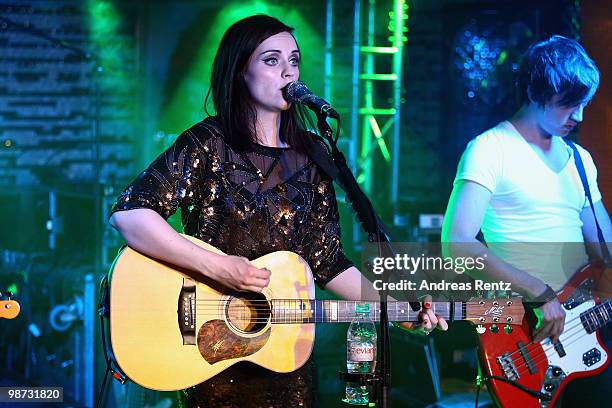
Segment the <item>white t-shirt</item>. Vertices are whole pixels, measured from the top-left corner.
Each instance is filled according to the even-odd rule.
[[[574,160],[572,149],[559,137],[553,136],[552,143],[560,144],[567,149],[569,158],[563,169],[554,173],[509,121],[505,121],[478,136],[469,143],[460,161],[455,181],[470,180],[487,188],[492,194],[481,228],[486,241],[491,249],[509,263],[538,277],[555,289],[559,289],[575,271],[588,260],[583,243],[581,211],[589,205]],[[601,201],[601,194],[597,185],[597,171],[589,152],[577,145],[586,171],[593,202]]]

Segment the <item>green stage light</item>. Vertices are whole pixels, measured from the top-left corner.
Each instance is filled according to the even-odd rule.
[[[12,283],[6,287],[7,292],[11,292],[13,295],[17,295],[19,292],[17,284],[13,283]]]
[[[124,60],[123,55],[127,50],[124,42],[119,40],[118,36],[118,32],[122,17],[116,9],[112,1],[106,0],[87,0],[87,14],[89,19],[90,39],[93,46],[96,61],[101,67],[119,77],[122,83],[126,80],[121,68]]]

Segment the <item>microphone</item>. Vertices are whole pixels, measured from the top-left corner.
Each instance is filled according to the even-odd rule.
[[[340,119],[338,113],[331,107],[329,103],[312,93],[304,83],[300,81],[295,81],[288,84],[283,90],[283,96],[287,102],[304,104],[316,113],[336,119]]]

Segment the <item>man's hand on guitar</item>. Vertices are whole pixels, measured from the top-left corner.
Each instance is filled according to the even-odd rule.
[[[565,311],[557,299],[554,299],[533,310],[538,318],[538,324],[534,330],[534,342],[539,342],[551,336],[553,343],[557,342],[561,333],[563,332],[566,313]]]
[[[210,277],[222,284],[232,289],[259,292],[269,285],[271,273],[268,269],[259,269],[252,265],[247,258],[235,256],[221,255],[217,263],[215,268],[211,268]]]
[[[445,319],[431,311],[432,298],[429,294],[423,298],[422,305],[422,309],[419,315],[419,319],[420,323],[416,324],[408,322],[403,322],[399,323],[399,326],[414,333],[418,333],[427,335],[432,331],[437,328],[445,332],[448,328],[448,324]]]

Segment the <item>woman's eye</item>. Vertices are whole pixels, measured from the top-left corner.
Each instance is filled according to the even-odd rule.
[[[298,59],[300,58],[294,58],[290,60],[291,64],[295,66],[299,65],[300,60]]]
[[[272,66],[277,64],[278,62],[277,58],[276,58],[272,57],[274,58],[269,58],[264,60],[264,64],[265,63]]]

